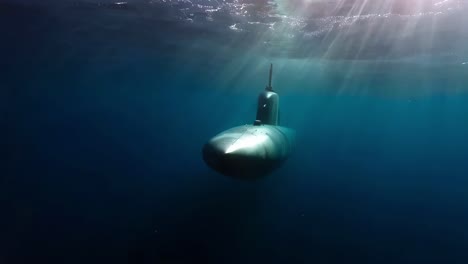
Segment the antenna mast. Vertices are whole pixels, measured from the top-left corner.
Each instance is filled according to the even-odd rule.
[[[269,76],[269,80],[268,85],[266,88],[266,90],[273,91],[272,84],[271,86],[272,82],[272,78],[273,64],[270,64]]]

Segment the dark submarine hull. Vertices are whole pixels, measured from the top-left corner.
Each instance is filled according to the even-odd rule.
[[[295,134],[294,130],[284,127],[268,125],[246,125],[230,129],[219,134],[206,143],[203,148],[203,158],[207,165],[216,171],[227,176],[239,178],[256,178],[265,176],[281,166],[288,158],[293,150],[295,138]]]
[[[295,131],[279,125],[279,96],[273,89],[271,85],[273,67],[271,64],[269,75],[269,84],[258,96],[257,114],[254,124],[235,127],[227,130],[215,136],[204,145],[202,151],[203,159],[207,165],[216,171],[227,176],[246,179],[250,179],[262,177],[270,173],[282,165],[288,158],[292,152],[295,142]]]

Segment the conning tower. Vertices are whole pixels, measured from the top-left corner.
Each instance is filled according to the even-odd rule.
[[[268,85],[263,92],[261,92],[258,98],[258,102],[256,118],[254,125],[275,125],[273,126],[279,125],[279,97],[277,93],[273,91],[272,82],[272,76],[273,66],[271,63],[269,73],[269,80]]]

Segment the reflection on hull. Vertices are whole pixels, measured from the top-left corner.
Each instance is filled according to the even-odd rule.
[[[229,176],[243,178],[255,178],[265,176],[283,164],[287,159],[291,153],[293,148],[295,135],[293,130],[279,126],[263,125],[256,126],[252,125],[247,125],[236,127],[221,133],[206,143],[203,149],[203,159],[210,167],[222,174]]]

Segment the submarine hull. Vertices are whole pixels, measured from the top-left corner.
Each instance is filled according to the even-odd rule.
[[[293,150],[295,138],[295,131],[285,127],[269,125],[245,125],[232,128],[217,135],[204,145],[203,150],[203,158],[208,166],[222,174],[233,177],[246,179],[263,177],[282,165],[288,158]]]

